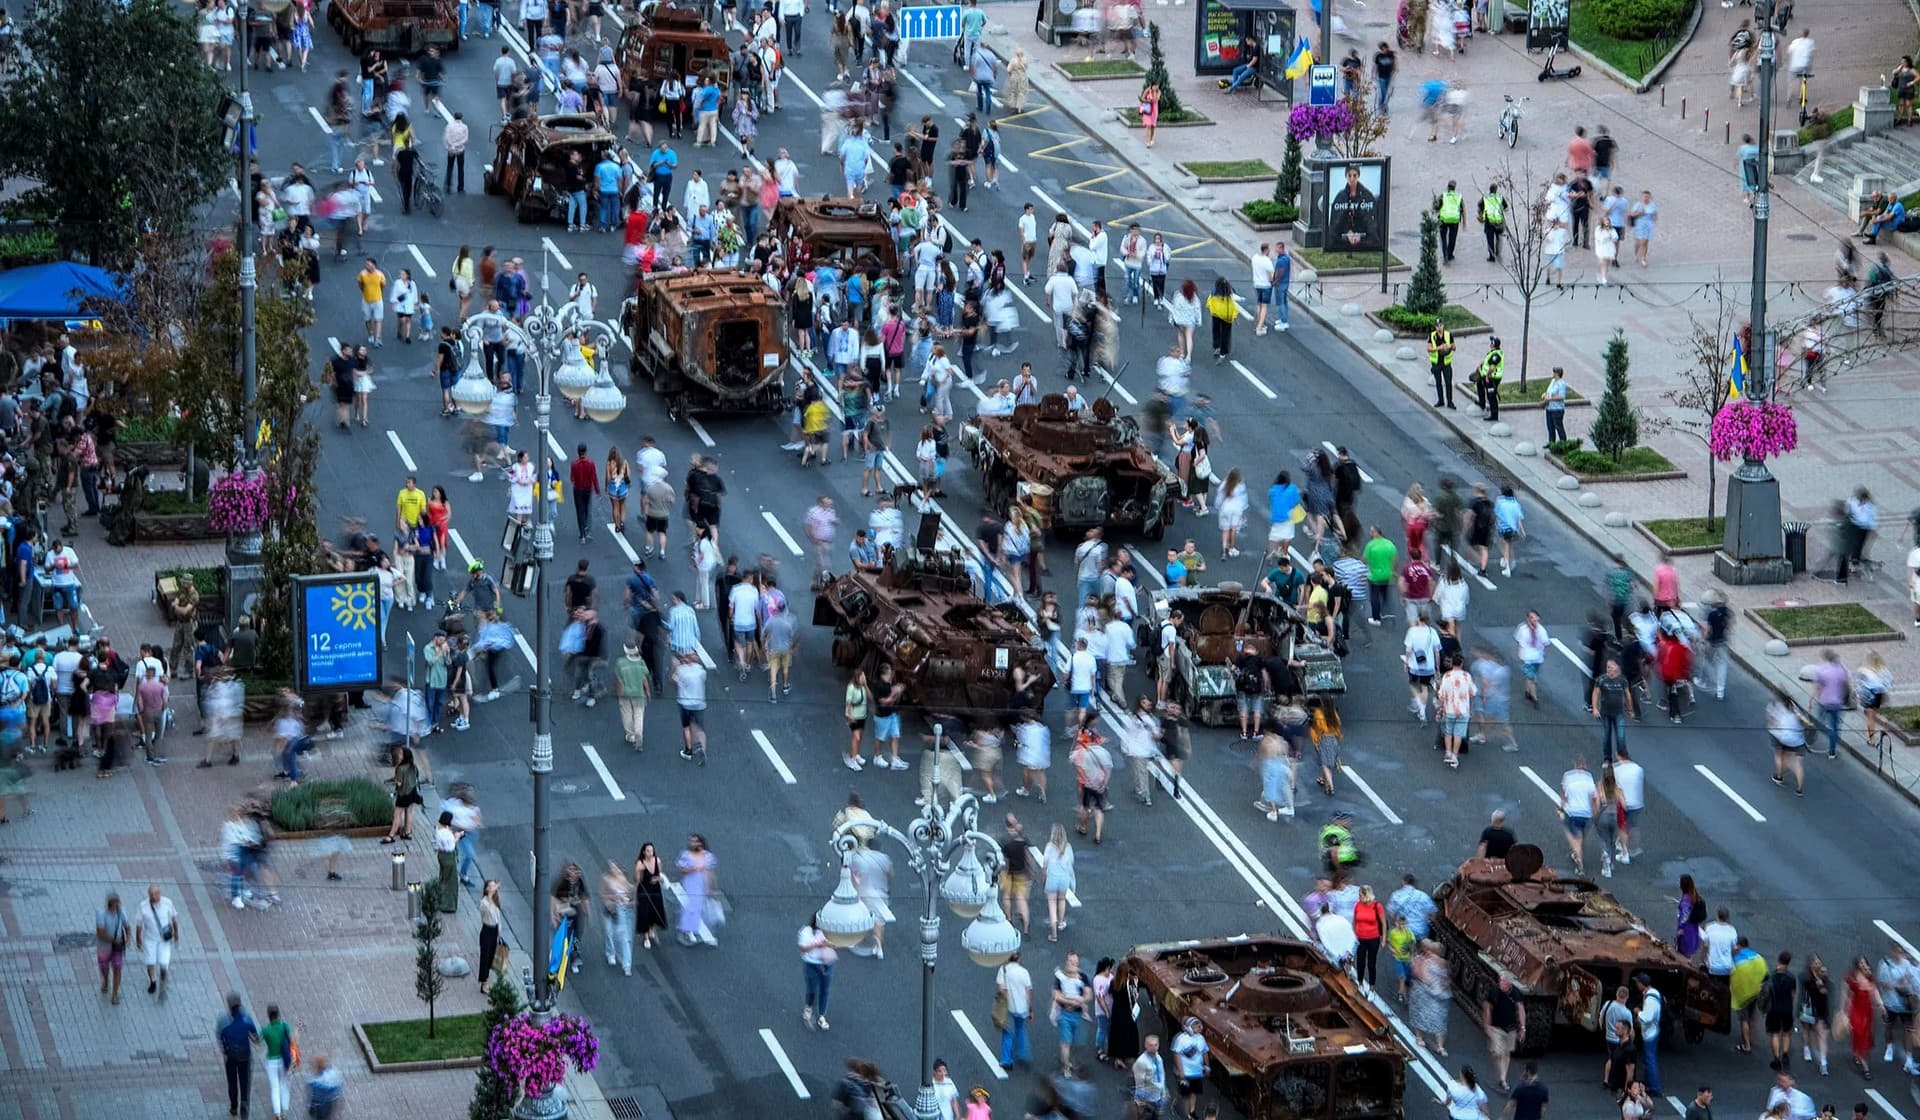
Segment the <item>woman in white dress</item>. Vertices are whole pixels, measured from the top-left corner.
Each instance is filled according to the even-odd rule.
[[[196,15],[196,39],[203,53],[204,60],[209,67],[217,66],[220,35],[213,5],[209,0],[202,0]]]
[[[1221,536],[1221,558],[1232,558],[1241,555],[1237,545],[1238,532],[1245,527],[1250,499],[1248,489],[1239,470],[1236,468],[1230,471],[1223,484],[1219,500],[1218,513]]]
[[[710,593],[714,586],[714,572],[719,568],[721,560],[717,546],[713,539],[711,527],[703,525],[698,528],[693,548],[693,566],[698,572],[694,606],[696,610],[706,609],[710,604]]]
[[[1470,591],[1464,574],[1457,560],[1450,560],[1435,591],[1434,599],[1440,614],[1442,631],[1457,638],[1461,635],[1459,628],[1464,619],[1470,598]]]
[[[521,450],[507,473],[510,488],[509,499],[509,515],[524,525],[532,515],[536,474],[528,453]]]
[[[1611,225],[1603,220],[1595,225],[1592,235],[1592,242],[1600,286],[1610,284],[1608,276],[1609,270],[1617,258],[1618,235]]]
[[[396,338],[403,344],[410,344],[413,340],[413,320],[418,307],[420,293],[417,283],[412,277],[410,269],[402,268],[393,287],[391,303],[396,322]]]

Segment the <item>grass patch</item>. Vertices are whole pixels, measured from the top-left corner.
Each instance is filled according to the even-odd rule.
[[[1057,63],[1058,68],[1069,77],[1076,80],[1111,79],[1138,76],[1143,76],[1147,71],[1137,63],[1129,60],[1088,60]]]
[[[199,596],[203,599],[221,593],[221,569],[216,567],[195,567],[174,569],[166,574],[180,584],[190,580]]]
[[[1240,159],[1213,161],[1188,161],[1180,164],[1188,173],[1203,181],[1211,179],[1277,178],[1278,171],[1262,159]]]
[[[1636,40],[1619,38],[1601,30],[1596,5],[1589,0],[1577,0],[1570,7],[1568,32],[1570,41],[1633,80],[1640,81],[1662,59],[1674,43],[1659,40]],[[1690,16],[1690,11],[1683,15],[1683,21]]]
[[[485,1057],[486,1026],[484,1013],[436,1017],[433,1037],[428,1037],[428,1021],[424,1019],[359,1024],[379,1061],[383,1063],[401,1063],[476,1058]]]
[[[1686,518],[1643,520],[1637,524],[1671,550],[1716,547],[1724,541],[1725,519],[1717,518],[1709,522],[1705,518]]]
[[[1290,247],[1290,254],[1316,271],[1335,269],[1361,268],[1378,269],[1380,256],[1379,252],[1355,253],[1323,249]],[[1404,263],[1395,254],[1387,253],[1389,268],[1401,267]]]
[[[208,502],[205,495],[189,498],[184,490],[149,490],[144,495],[138,511],[143,514],[160,515],[183,515],[206,514],[208,510]]]
[[[1880,710],[1881,717],[1900,730],[1910,733],[1920,733],[1920,705],[1899,705],[1895,706],[1883,706]]]
[[[1799,142],[1803,145],[1814,141],[1827,139],[1836,132],[1853,126],[1854,106],[1849,104],[1831,113],[1818,117],[1799,129],[1797,134]]]
[[[1895,632],[1888,624],[1857,603],[1842,603],[1787,607],[1757,608],[1754,613],[1788,640],[1815,640],[1820,638],[1889,635]]]
[[[1538,404],[1544,401],[1550,378],[1530,378],[1524,388],[1516,378],[1503,379],[1499,388],[1499,398],[1502,404]],[[1569,402],[1585,400],[1583,395],[1568,387],[1566,397]]]
[[[1298,220],[1299,208],[1294,205],[1277,203],[1271,199],[1253,199],[1242,204],[1241,211],[1250,221],[1266,224],[1289,224]],[[1304,250],[1295,250],[1296,254]]]
[[[1162,109],[1159,115],[1158,123],[1161,127],[1184,124],[1211,124],[1211,119],[1196,111],[1185,109],[1170,111]],[[1129,107],[1119,110],[1120,119],[1131,127],[1142,127],[1140,112],[1136,108]]]
[[[1548,450],[1558,457],[1569,471],[1577,475],[1598,477],[1671,472],[1677,470],[1676,466],[1662,454],[1649,447],[1638,446],[1627,449],[1618,460],[1604,453],[1580,448],[1575,441],[1553,441]]]
[[[1386,323],[1396,331],[1411,336],[1416,335],[1425,336],[1434,329],[1436,316],[1415,312],[1396,304],[1385,308],[1377,313],[1379,319]],[[1450,304],[1443,306],[1437,318],[1446,324],[1450,331],[1484,327],[1486,323],[1465,308]],[[1329,265],[1328,267],[1344,267],[1337,265]]]
[[[306,781],[297,786],[276,790],[270,802],[270,816],[275,827],[287,833],[369,827],[391,824],[394,801],[384,787],[368,779],[356,778],[336,781]]]
[[[173,417],[154,417],[145,413],[122,416],[118,436],[121,443],[170,443],[178,423]]]

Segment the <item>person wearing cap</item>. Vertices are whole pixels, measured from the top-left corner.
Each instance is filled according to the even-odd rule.
[[[655,693],[650,667],[642,655],[640,646],[628,641],[615,667],[617,698],[625,742],[637,752],[643,749],[645,706]]]
[[[499,583],[485,571],[484,562],[475,558],[468,563],[469,578],[465,587],[450,604],[457,608],[470,610],[472,617],[468,623],[470,632],[478,633],[482,619],[500,606]]]
[[[1193,1120],[1199,1100],[1204,1088],[1204,1081],[1209,1065],[1209,1046],[1202,1033],[1200,1020],[1196,1017],[1188,1017],[1183,1024],[1183,1029],[1173,1040],[1172,1051],[1177,1060],[1179,1069],[1179,1093],[1184,1103],[1187,1118]]]

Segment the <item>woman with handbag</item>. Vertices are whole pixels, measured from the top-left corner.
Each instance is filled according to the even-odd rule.
[[[609,860],[600,883],[600,895],[605,919],[606,959],[610,967],[618,963],[627,977],[632,975],[632,946],[636,912],[634,884],[616,862]]]
[[[805,978],[805,1001],[803,1006],[802,1019],[806,1026],[824,1031],[830,1028],[826,1015],[828,1007],[833,970],[837,957],[837,952],[825,934],[819,929],[817,912],[798,933],[797,939],[802,959]]]
[[[563,869],[552,890],[550,900],[550,916],[555,938],[566,937],[564,959],[572,962],[567,970],[575,975],[581,971],[579,949],[586,910],[586,889],[581,868],[576,863],[568,862]],[[551,962],[548,968],[557,975]]]
[[[706,938],[712,939],[711,926],[719,923],[708,921],[710,914],[714,919],[721,916],[721,903],[717,896],[716,859],[708,849],[703,835],[691,834],[686,847],[677,858],[676,865],[681,874],[682,907],[677,924],[677,937],[682,945],[690,946],[700,942],[703,930]]]
[[[637,925],[643,948],[651,950],[656,942],[657,932],[666,928],[668,922],[663,890],[666,881],[661,861],[653,843],[644,843],[636,858],[633,877],[636,887]]]
[[[101,979],[101,993],[111,993],[111,1003],[118,1005],[125,951],[129,938],[130,926],[117,893],[108,892],[103,906],[96,914],[97,961]]]
[[[507,958],[500,940],[501,907],[498,880],[489,879],[484,882],[478,906],[481,922],[478,959],[479,985],[484,994],[491,979],[508,977]]]

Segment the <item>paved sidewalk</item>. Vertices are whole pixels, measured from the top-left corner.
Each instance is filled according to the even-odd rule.
[[[1560,169],[1573,125],[1606,125],[1621,144],[1616,181],[1632,195],[1649,188],[1664,209],[1649,269],[1615,269],[1616,284],[1598,287],[1588,252],[1569,253],[1568,288],[1536,296],[1530,377],[1563,365],[1574,390],[1594,400],[1602,387],[1602,348],[1617,328],[1627,331],[1632,349],[1634,402],[1652,417],[1682,418],[1667,407],[1694,314],[1711,315],[1717,289],[1743,309],[1747,300],[1751,224],[1737,187],[1734,148],[1721,143],[1726,94],[1723,44],[1746,10],[1709,4],[1698,33],[1666,78],[1666,109],[1658,92],[1638,96],[1593,73],[1573,82],[1540,84],[1517,36],[1478,37],[1458,63],[1402,54],[1396,120],[1381,149],[1394,158],[1392,250],[1410,264],[1418,259],[1417,213],[1453,177],[1468,196],[1511,155],[1493,133],[1502,92],[1532,98],[1512,167],[1542,182]],[[1920,392],[1920,356],[1905,352],[1835,378],[1829,392],[1795,395],[1801,449],[1771,466],[1781,480],[1786,517],[1819,523],[1835,499],[1864,484],[1874,491],[1887,533],[1876,549],[1888,574],[1844,589],[1802,577],[1786,587],[1729,589],[1736,609],[1793,601],[1860,601],[1907,637],[1911,629],[1904,578],[1905,512],[1920,505],[1920,451],[1894,402]],[[1138,89],[1132,81],[1070,82],[1051,65],[1087,52],[1046,46],[1023,20],[989,32],[1004,57],[1017,45],[1028,51],[1034,86],[1144,177],[1170,185],[1174,203],[1244,254],[1275,233],[1257,233],[1234,216],[1241,201],[1271,195],[1272,183],[1200,186],[1175,165],[1187,159],[1260,157],[1279,165],[1286,107],[1218,93],[1210,79],[1191,78],[1193,19],[1188,7],[1150,6],[1183,102],[1227,126],[1162,128],[1154,149],[1114,117]],[[1686,480],[1556,489],[1559,473],[1540,458],[1515,454],[1516,441],[1545,441],[1539,412],[1510,412],[1513,434],[1495,437],[1469,408],[1442,418],[1486,455],[1488,472],[1512,478],[1608,552],[1621,552],[1646,579],[1659,553],[1639,532],[1606,524],[1609,511],[1639,519],[1705,515],[1707,459],[1704,446],[1684,431],[1643,423],[1643,437],[1688,473]],[[1835,240],[1851,230],[1843,216],[1788,184],[1776,200],[1770,243],[1771,318],[1784,319],[1817,307],[1831,279]],[[1430,382],[1416,342],[1380,342],[1361,312],[1387,305],[1376,274],[1303,283],[1296,270],[1295,297],[1424,406]],[[1872,0],[1840,29],[1817,26],[1820,102],[1839,104],[1884,70],[1877,27],[1912,25],[1912,11],[1898,0]],[[1467,230],[1456,263],[1447,269],[1448,298],[1486,319],[1507,342],[1509,380],[1517,377],[1521,308],[1506,276],[1481,258],[1477,231]],[[1437,72],[1464,82],[1474,94],[1465,139],[1428,144],[1414,109],[1419,84]],[[1735,652],[1759,673],[1803,696],[1798,670],[1818,658],[1817,648],[1769,659],[1757,626],[1737,626]],[[1920,698],[1920,642],[1875,642],[1896,676],[1896,703]],[[1350,21],[1366,46],[1391,35],[1391,6],[1377,0]],[[1920,791],[1920,750],[1895,748],[1892,779],[1912,796]],[[1690,597],[1716,585],[1708,556],[1675,560]],[[1081,218],[1105,217],[1096,193],[1064,185]],[[1570,434],[1583,435],[1593,412],[1580,408],[1569,413]],[[1476,361],[1485,340],[1463,337],[1462,354]],[[1702,104],[1715,110],[1710,134],[1700,132]],[[1842,656],[1855,665],[1869,646],[1846,646]],[[1751,104],[1734,129],[1756,129]],[[1895,273],[1913,272],[1913,261],[1894,255]],[[1827,546],[1818,538],[1809,545],[1816,561]],[[1682,96],[1689,98],[1689,120],[1678,118]],[[1724,465],[1714,488],[1724,493]]]
[[[38,755],[31,785],[32,816],[15,818],[0,834],[0,1117],[24,1120],[117,1116],[187,1120],[223,1114],[225,1083],[213,1031],[226,991],[239,991],[258,1022],[274,1002],[299,1032],[303,1056],[329,1053],[346,1078],[347,1115],[463,1116],[475,1076],[471,1069],[375,1076],[350,1036],[351,1023],[424,1017],[425,1007],[413,996],[414,956],[404,894],[390,890],[390,855],[404,850],[412,881],[434,876],[429,828],[398,849],[364,838],[339,862],[344,882],[327,882],[325,861],[300,840],[281,843],[272,854],[283,903],[269,910],[232,908],[227,902],[218,833],[227,808],[240,796],[270,783],[267,727],[249,726],[239,766],[196,770],[191,688],[175,687],[179,729],[167,745],[173,761],[158,768],[136,761],[105,781],[96,780],[90,758],[80,770],[57,773]],[[166,636],[150,601],[153,569],[219,562],[218,545],[114,549],[89,520],[79,541],[90,606],[117,644],[129,650]],[[109,890],[118,892],[130,913],[155,882],[179,907],[181,932],[171,987],[164,999],[146,994],[143,969],[130,953],[119,1007],[98,991],[91,918]],[[368,767],[379,734],[369,712],[357,712],[343,739],[322,743],[308,765],[312,777],[380,776]],[[476,957],[479,922],[470,890],[439,943],[441,956]],[[438,1015],[467,1014],[486,1009],[475,978],[449,979]],[[590,1077],[570,1079],[578,1116],[610,1116]],[[254,1115],[270,1116],[264,1073],[255,1061]],[[305,1077],[297,1078],[292,1114],[305,1115]],[[459,774],[450,762],[435,773],[444,790]],[[526,960],[516,951],[514,976]]]

